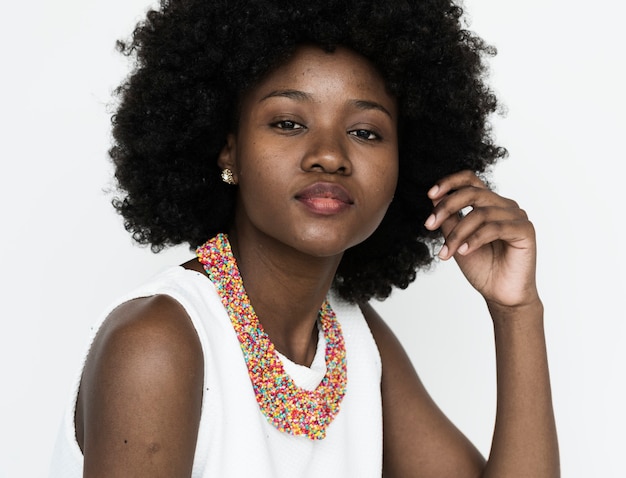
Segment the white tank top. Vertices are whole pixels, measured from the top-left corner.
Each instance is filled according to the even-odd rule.
[[[92,340],[102,322],[116,306],[131,299],[159,294],[169,295],[183,306],[197,331],[204,355],[204,386],[201,417],[192,473],[192,478],[247,478],[251,477],[284,478],[332,477],[353,478],[382,477],[382,444],[381,361],[376,345],[359,307],[330,296],[330,302],[343,331],[346,349],[348,382],[340,411],[328,428],[324,440],[312,440],[304,436],[294,436],[280,431],[270,424],[259,409],[238,340],[229,318],[211,281],[203,274],[180,267],[173,267],[156,276],[153,280],[112,304],[93,329]],[[75,438],[74,414],[80,374],[74,384],[53,455],[50,478],[82,478],[83,457]],[[285,370],[299,387],[313,390],[325,375],[324,340],[320,338],[312,367],[300,366],[281,356]]]

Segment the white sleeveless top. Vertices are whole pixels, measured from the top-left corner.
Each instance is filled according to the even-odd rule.
[[[340,411],[328,428],[324,440],[312,440],[304,436],[292,436],[273,427],[259,409],[238,340],[229,318],[211,281],[203,274],[180,267],[171,267],[150,282],[112,304],[93,329],[92,340],[102,322],[116,306],[131,299],[159,294],[169,295],[182,305],[191,319],[200,340],[204,356],[204,389],[201,414],[192,478],[247,478],[251,477],[284,478],[332,477],[353,478],[382,477],[381,359],[372,335],[358,306],[348,304],[331,296],[330,302],[342,329],[346,348],[348,382]],[[73,478],[82,476],[83,457],[75,438],[74,413],[80,377],[80,373],[74,385],[53,456],[50,478]],[[325,342],[321,337],[311,368],[296,364],[281,355],[285,370],[299,387],[313,390],[325,375]]]

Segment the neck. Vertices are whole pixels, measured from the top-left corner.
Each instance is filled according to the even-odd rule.
[[[228,236],[250,301],[265,331],[278,351],[296,363],[309,366],[314,357],[317,343],[317,330],[316,323],[320,308],[329,290],[342,255],[327,257],[312,257],[295,250],[267,236],[256,235],[252,237],[240,231],[233,230]]]

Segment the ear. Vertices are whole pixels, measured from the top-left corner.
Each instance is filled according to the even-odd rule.
[[[221,170],[228,169],[232,172],[234,180],[237,182],[237,172],[236,149],[236,138],[234,133],[227,134],[226,143],[220,152],[218,156],[217,164]]]

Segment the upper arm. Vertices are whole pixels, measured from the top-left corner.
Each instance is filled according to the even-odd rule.
[[[415,477],[424,478],[429,477],[446,478],[479,477],[484,466],[484,459],[464,435],[454,426],[437,406],[426,391],[401,344],[387,325],[368,303],[361,307],[379,349],[382,361],[382,390],[384,441],[383,445],[384,457],[384,476],[388,478],[400,477],[405,478]]]
[[[77,402],[76,421],[77,439],[84,453],[84,477],[124,476],[143,477],[174,476],[191,476],[201,410],[204,369],[202,349],[196,332],[187,314],[179,303],[167,295],[131,300],[113,311],[97,334],[86,361]]]

